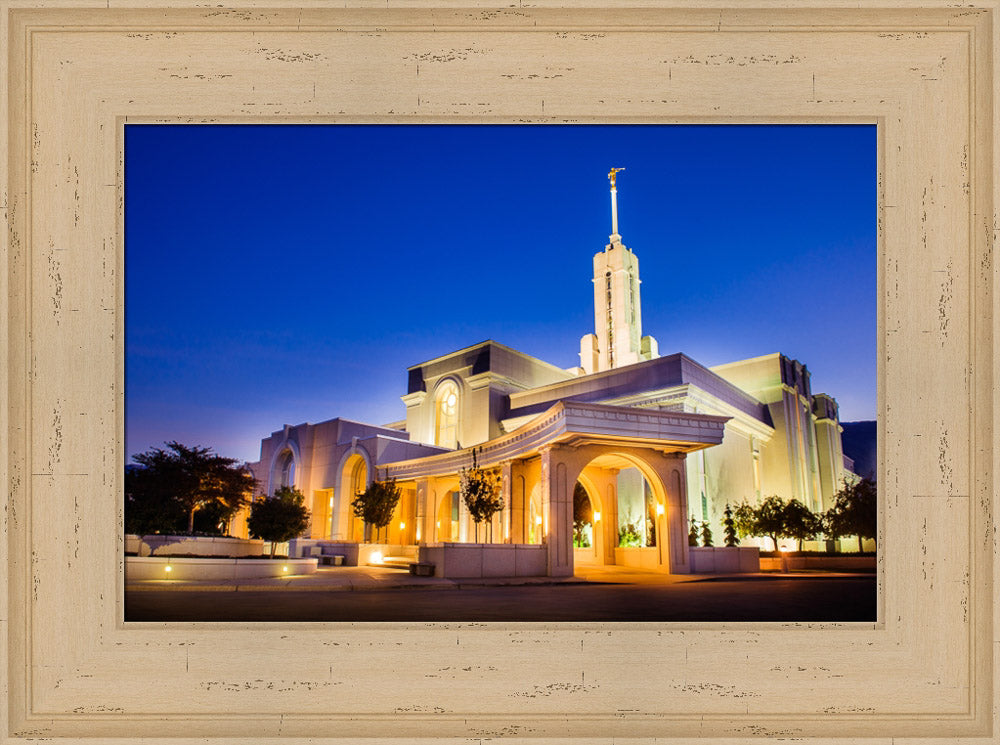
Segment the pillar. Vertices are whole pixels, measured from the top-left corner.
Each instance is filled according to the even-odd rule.
[[[690,574],[689,551],[687,535],[688,511],[685,453],[672,453],[666,455],[664,459],[665,466],[659,476],[666,490],[667,500],[665,517],[669,528],[669,572],[675,574]]]
[[[573,512],[571,487],[568,483],[567,466],[558,447],[549,447],[541,451],[541,498],[543,521],[543,532],[548,554],[548,576],[571,576],[573,571],[572,520]]]

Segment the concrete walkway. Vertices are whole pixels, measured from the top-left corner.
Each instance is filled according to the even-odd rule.
[[[127,592],[148,591],[203,591],[207,592],[290,591],[339,592],[397,590],[440,590],[485,587],[548,585],[608,584],[662,586],[690,582],[721,580],[760,580],[792,578],[853,576],[849,573],[829,572],[804,572],[749,574],[676,575],[617,566],[577,566],[576,576],[566,578],[534,577],[450,579],[412,576],[404,569],[368,566],[356,567],[320,567],[314,574],[240,580],[238,584],[220,582],[216,580],[149,580],[126,582]]]

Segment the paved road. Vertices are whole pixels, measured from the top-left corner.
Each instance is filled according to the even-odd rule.
[[[876,591],[874,575],[810,575],[771,577],[757,575],[745,578],[726,578],[657,584],[581,584],[397,589],[318,592],[252,590],[222,591],[148,590],[125,592],[125,621],[701,621],[876,621]]]

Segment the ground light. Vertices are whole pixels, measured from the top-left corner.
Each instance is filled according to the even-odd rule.
[[[383,556],[381,552],[373,552],[369,559],[371,563],[376,563],[381,564],[383,561]]]

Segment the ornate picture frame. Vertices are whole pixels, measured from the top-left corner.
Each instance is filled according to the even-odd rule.
[[[8,586],[0,601],[0,628],[6,653],[3,740],[194,739],[240,743],[275,739],[357,742],[366,738],[606,742],[696,738],[722,743],[763,737],[846,742],[916,738],[986,745],[997,737],[996,670],[1000,659],[995,512],[997,506],[995,300],[998,2],[859,4],[849,8],[803,0],[750,9],[715,3],[650,2],[643,8],[586,2],[507,7],[461,1],[434,7],[315,1],[278,9],[249,1],[208,8],[181,2],[1,2],[3,141],[7,371],[2,390],[9,416],[2,464],[8,490],[0,549]],[[512,623],[127,624],[122,621],[123,311],[123,129],[126,122],[355,122],[877,123],[879,135],[879,610],[877,623],[559,624]]]

